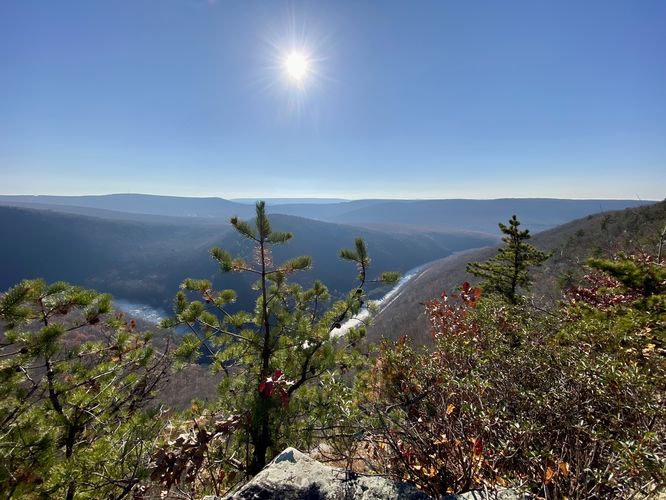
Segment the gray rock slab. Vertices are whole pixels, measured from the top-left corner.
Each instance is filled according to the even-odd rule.
[[[287,448],[250,481],[224,500],[363,500],[383,500],[387,499],[406,500],[428,500],[430,497],[409,484],[397,483],[383,477],[362,475],[325,465],[293,448]],[[204,500],[222,500],[222,497],[211,497],[204,497]]]

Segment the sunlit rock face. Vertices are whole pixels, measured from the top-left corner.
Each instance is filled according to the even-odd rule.
[[[228,497],[207,496],[202,500],[387,500],[427,500],[431,498],[411,485],[392,481],[384,477],[360,475],[353,472],[327,466],[292,448],[287,448],[250,481]],[[531,498],[511,489],[503,489],[494,491],[473,491],[458,495],[448,495],[441,500],[527,500]]]
[[[393,482],[385,478],[376,476],[363,476],[347,471],[327,466],[292,448],[288,448],[279,455],[262,471],[235,493],[224,500],[248,500],[252,499],[273,500],[329,500],[350,499],[373,500],[397,499],[406,500],[426,500],[431,498],[410,485]],[[203,500],[220,500],[223,498],[209,496]]]

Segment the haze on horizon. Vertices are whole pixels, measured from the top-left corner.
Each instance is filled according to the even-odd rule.
[[[0,6],[0,194],[82,195],[123,192],[222,198],[501,198],[518,197],[662,199],[666,196],[666,71],[664,63],[666,4],[659,0],[565,1],[549,3],[512,0],[499,3],[461,2],[228,2],[214,0],[29,2],[6,0]]]

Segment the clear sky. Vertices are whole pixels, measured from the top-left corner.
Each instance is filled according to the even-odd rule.
[[[531,197],[664,199],[666,192],[666,3],[662,0],[487,0],[285,2],[236,0],[0,0],[0,194],[94,194],[122,192],[224,197],[461,198]],[[307,59],[303,80],[290,79],[284,63],[293,50]]]

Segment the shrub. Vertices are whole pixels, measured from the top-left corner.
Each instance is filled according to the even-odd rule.
[[[496,296],[480,296],[480,292],[465,283],[459,296],[431,300],[425,304],[435,343],[434,351],[413,348],[408,339],[383,344],[372,373],[365,383],[367,402],[364,407],[374,432],[367,440],[374,467],[414,482],[433,495],[497,485],[519,486],[547,498],[625,498],[636,493],[662,489],[666,478],[666,423],[665,414],[666,364],[665,337],[666,271],[663,263],[641,254],[588,262],[593,269],[582,285],[571,289],[559,308],[548,312],[510,304]]]

